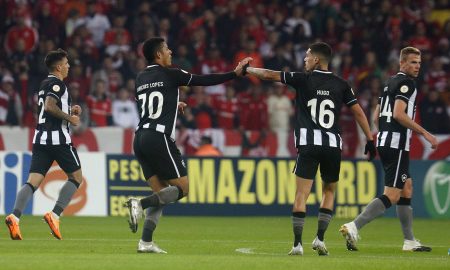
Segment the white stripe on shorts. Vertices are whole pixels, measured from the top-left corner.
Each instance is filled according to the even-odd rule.
[[[177,167],[175,162],[171,154],[168,144],[167,139],[165,134],[164,135],[163,134],[165,141],[168,152],[169,155],[172,161],[176,171],[178,179],[179,177],[180,179],[180,174]]]
[[[403,150],[400,150],[399,156],[398,157],[398,161],[396,170],[396,174],[395,175],[393,187],[396,187],[396,183],[398,178],[398,176],[401,160]]]
[[[80,165],[77,159],[75,154],[72,149],[72,146],[70,145],[69,144],[70,150],[76,162],[77,166],[81,166]]]

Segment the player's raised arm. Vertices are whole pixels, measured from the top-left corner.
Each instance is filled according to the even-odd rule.
[[[237,77],[235,76],[239,76],[243,75],[243,67],[249,63],[252,59],[253,58],[247,57],[240,61],[234,70],[234,71],[226,73],[217,73],[201,75],[196,75],[192,74],[192,78],[191,79],[188,83],[189,86],[208,86],[213,85],[220,84],[233,79]]]
[[[244,74],[246,73],[254,76],[262,80],[267,80],[279,82],[281,81],[280,75],[281,73],[280,71],[276,71],[267,69],[250,67],[250,66],[244,69]]]

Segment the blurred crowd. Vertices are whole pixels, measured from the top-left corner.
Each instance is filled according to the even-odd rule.
[[[414,46],[422,51],[422,69],[418,79],[419,103],[417,116],[425,128],[434,133],[450,134],[450,0],[444,0],[258,0],[177,0],[169,1],[107,0],[91,1],[69,0],[0,0],[0,41],[4,49],[0,51],[0,125],[35,126],[37,101],[36,96],[40,81],[48,75],[43,60],[48,51],[61,47],[69,52],[71,69],[66,82],[75,104],[81,105],[84,111],[81,125],[73,131],[82,132],[86,127],[118,126],[134,129],[139,118],[134,99],[134,78],[147,64],[142,56],[140,46],[145,39],[155,36],[164,37],[173,52],[173,65],[197,74],[206,74],[233,70],[238,60],[249,55],[254,58],[252,66],[289,71],[303,71],[303,60],[309,44],[318,40],[328,42],[335,52],[330,69],[350,82],[369,118],[385,80],[398,71],[399,50],[406,46]],[[226,84],[207,87],[192,87],[182,92],[181,99],[189,105],[178,121],[178,127],[196,129],[214,128],[267,131],[290,130],[294,108],[292,91],[281,84],[265,83],[251,77],[238,79]],[[350,113],[344,110],[340,120],[344,136],[355,136],[356,126]]]

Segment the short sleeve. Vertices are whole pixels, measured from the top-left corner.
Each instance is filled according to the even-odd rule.
[[[353,89],[347,84],[346,85],[344,90],[343,101],[348,107],[350,107],[357,103],[357,100],[354,93]]]
[[[188,86],[192,79],[192,74],[182,69],[176,68],[172,68],[174,69],[169,69],[170,78],[178,84],[176,85],[183,86]]]
[[[291,86],[295,88],[303,84],[303,83],[306,79],[306,74],[301,72],[280,72],[280,81],[284,84],[290,85]]]
[[[61,96],[65,93],[66,89],[66,87],[63,82],[56,81],[55,82],[50,84],[48,90],[46,94],[46,96],[50,96],[55,98],[58,100],[60,100]]]
[[[395,91],[395,99],[400,99],[406,101],[404,102],[409,102],[409,100],[412,95],[415,91],[415,86],[414,81],[413,81],[409,79],[404,81],[399,84],[397,89]]]

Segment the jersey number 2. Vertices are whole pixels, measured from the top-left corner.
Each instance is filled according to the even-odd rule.
[[[47,118],[43,118],[44,108],[45,107],[44,104],[44,100],[41,96],[38,101],[38,105],[41,109],[39,113],[38,120],[38,124],[42,124],[45,123],[46,119]]]
[[[145,93],[138,95],[138,99],[142,101],[141,108],[141,118],[144,118],[147,113],[148,117],[148,118],[155,119],[156,119],[161,115],[162,111],[163,101],[164,99],[162,93],[157,91],[155,91],[150,93],[147,98],[147,93]],[[154,104],[154,100],[157,99],[156,103],[157,105],[156,109],[155,111]]]
[[[320,125],[324,128],[331,128],[334,124],[334,119],[335,117],[333,111],[328,108],[333,108],[335,107],[333,101],[328,99],[326,99],[319,103],[319,113],[318,120]],[[317,124],[316,116],[317,100],[316,98],[315,98],[308,101],[307,106],[310,107],[311,105],[311,116],[313,121]],[[328,121],[324,120],[326,115],[328,116]]]

